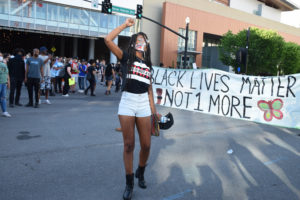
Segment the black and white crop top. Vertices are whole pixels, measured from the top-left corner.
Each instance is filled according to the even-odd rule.
[[[151,71],[150,67],[146,65],[144,61],[138,58],[136,58],[131,67],[131,69],[128,73],[128,53],[123,51],[123,57],[121,60],[122,74],[123,80],[122,91],[126,91],[132,93],[139,94],[143,93],[148,92],[148,89],[151,83],[150,81],[151,79]]]

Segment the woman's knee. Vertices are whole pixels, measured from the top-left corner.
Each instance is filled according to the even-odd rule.
[[[144,152],[149,152],[151,147],[151,145],[149,144],[145,144],[141,145],[141,150]]]
[[[135,142],[126,142],[124,145],[124,151],[127,153],[132,153],[134,150],[134,146],[135,148],[134,143]]]

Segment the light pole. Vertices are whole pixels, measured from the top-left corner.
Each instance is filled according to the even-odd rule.
[[[148,20],[168,30],[177,35],[185,40],[185,44],[184,61],[184,68],[186,68],[186,55],[187,51],[188,35],[188,31],[190,20],[190,19],[188,16],[185,21],[186,23],[186,34],[185,36],[178,33],[177,31],[173,30],[170,28],[154,20],[143,15],[142,16],[141,18]]]
[[[185,20],[186,24],[186,28],[185,43],[184,58],[184,63],[183,68],[185,69],[187,68],[186,63],[187,57],[186,53],[187,55],[187,50],[188,38],[188,34],[190,19],[188,16]]]

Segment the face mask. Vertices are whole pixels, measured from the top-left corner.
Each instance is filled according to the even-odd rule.
[[[0,57],[0,62],[4,61],[3,60],[3,57],[1,55]]]
[[[141,51],[144,52],[144,49],[146,45],[145,41],[142,39],[138,38],[137,41],[136,46],[135,44],[135,48],[137,51]]]

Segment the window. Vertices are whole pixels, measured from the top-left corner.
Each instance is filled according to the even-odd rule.
[[[15,1],[11,1],[10,12],[11,15],[22,16],[22,11],[24,10],[18,8],[22,6],[22,2],[14,0]]]
[[[119,17],[119,26],[123,24],[124,22],[125,24],[126,18],[127,17],[119,16]]]
[[[107,15],[109,16],[108,21],[108,28],[111,29],[115,29],[113,28],[117,27],[117,16],[115,15]]]
[[[31,18],[35,16],[34,2],[33,4],[33,2],[29,3],[25,2],[26,3],[23,3],[27,5],[23,8],[23,16],[26,17]],[[36,5],[37,9],[36,7],[36,16],[37,18],[41,18],[46,19],[46,6],[43,7],[45,8],[41,8],[40,5]],[[44,9],[43,13],[39,12],[42,10],[40,9]]]
[[[108,16],[107,14],[100,13],[100,27],[103,28],[107,28]]]
[[[58,21],[63,22],[64,22],[68,23],[69,21],[69,14],[70,8],[68,7],[58,6]]]
[[[196,49],[197,37],[196,39],[197,33],[197,31],[189,30],[188,34],[189,40],[188,38],[188,43],[187,47],[189,51],[195,51]],[[179,37],[178,38],[178,49],[179,51],[183,51],[185,47],[185,40],[183,38]],[[186,31],[187,30],[179,28],[181,29],[179,29],[179,34],[183,35],[184,37],[186,33]]]
[[[259,4],[257,10],[255,10],[254,9],[253,14],[260,16],[262,15],[262,4]]]
[[[81,9],[80,16],[80,24],[85,25],[89,25],[89,21],[90,15],[88,10]]]
[[[48,4],[47,16],[48,20],[53,21],[57,21],[58,19],[57,10],[58,10],[56,5],[50,4]]]
[[[80,9],[74,8],[70,8],[70,22],[74,24],[80,24],[80,19],[79,21],[80,17]]]
[[[4,14],[8,14],[8,1],[7,0],[5,1],[0,1],[0,13]]]
[[[91,11],[90,14],[90,26],[94,26],[95,27],[100,26],[100,14],[99,12]]]

